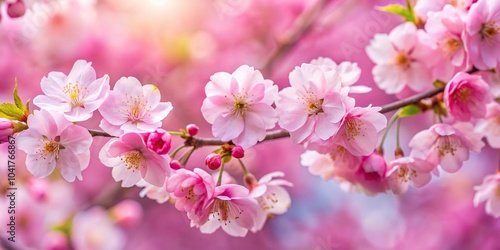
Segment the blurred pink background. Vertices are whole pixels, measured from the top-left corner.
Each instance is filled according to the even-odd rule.
[[[87,0],[46,0],[35,3],[23,18],[13,20],[3,16],[0,26],[0,102],[10,102],[15,76],[19,83],[19,94],[23,100],[30,99],[41,93],[40,79],[51,71],[68,72],[77,59],[91,61],[99,77],[108,73],[112,85],[122,76],[135,76],[144,83],[153,83],[161,89],[162,100],[172,102],[174,109],[163,123],[166,130],[177,130],[192,122],[200,126],[200,136],[211,137],[210,126],[204,120],[200,112],[206,82],[213,73],[221,71],[231,72],[243,64],[261,68],[278,44],[286,35],[302,12],[315,5],[317,0]],[[400,198],[387,193],[371,197],[358,193],[346,193],[333,181],[325,182],[319,177],[311,175],[300,163],[301,146],[293,145],[286,138],[261,144],[246,152],[245,163],[257,177],[273,171],[284,171],[286,179],[294,183],[294,187],[288,189],[292,197],[292,205],[287,213],[269,220],[262,231],[243,238],[233,238],[221,230],[206,236],[190,226],[185,213],[178,212],[171,203],[161,204],[138,196],[139,187],[124,189],[99,205],[112,206],[125,198],[139,201],[144,212],[141,220],[131,226],[119,227],[126,235],[125,249],[424,249],[500,249],[500,222],[485,214],[483,205],[474,209],[472,202],[473,186],[480,184],[484,176],[495,171],[498,154],[487,148],[480,155],[474,154],[457,174],[443,174],[421,189],[413,188]],[[382,105],[395,100],[374,86],[371,71],[373,64],[367,57],[364,48],[374,34],[387,32],[402,21],[399,17],[377,11],[374,7],[399,1],[377,0],[332,0],[322,11],[311,31],[304,37],[264,75],[282,88],[288,85],[288,74],[294,67],[318,57],[330,57],[337,62],[356,61],[362,69],[361,83],[375,88],[368,96],[355,96],[359,106]],[[117,186],[111,176],[111,169],[101,165],[96,155],[107,139],[94,137],[91,166],[83,172],[84,180],[69,184],[57,177],[42,180],[42,188],[36,186],[24,166],[24,153],[17,151],[18,218],[23,218],[17,229],[18,241],[13,245],[22,249],[45,249],[52,228]],[[430,124],[427,114],[403,121],[403,145],[416,133]],[[188,164],[188,168],[202,167],[204,156],[213,149],[203,148],[195,153]],[[5,182],[6,144],[0,146],[0,183]],[[4,225],[7,209],[3,207],[7,201],[3,192],[0,198],[0,223]],[[100,117],[97,111],[93,118],[83,124],[97,130]],[[242,177],[238,167],[228,169],[239,181]],[[389,156],[394,143],[390,138],[386,145]],[[44,199],[37,197],[37,190],[43,190]],[[0,237],[6,238],[3,225]]]

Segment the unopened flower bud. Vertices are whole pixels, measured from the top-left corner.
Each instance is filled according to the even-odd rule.
[[[12,135],[13,133],[14,123],[10,120],[4,118],[0,118],[0,143],[3,143],[8,141],[8,137]]]
[[[238,159],[243,158],[244,156],[244,150],[241,146],[237,145],[232,148],[232,156]]]
[[[110,209],[110,213],[112,217],[116,222],[122,226],[127,227],[131,227],[137,224],[141,220],[143,215],[143,211],[141,205],[137,202],[133,200],[124,200],[114,206]]]
[[[170,168],[174,170],[177,170],[182,168],[182,166],[180,162],[176,160],[172,160],[170,163]]]
[[[146,144],[149,149],[159,154],[167,154],[171,147],[171,135],[166,131],[162,129],[158,129],[154,132],[149,134]]]
[[[396,159],[404,157],[404,153],[402,149],[400,148],[396,148],[394,152],[395,157]]]
[[[212,153],[208,155],[205,160],[205,163],[210,169],[215,170],[216,170],[221,166],[222,160],[221,156],[218,154]]]
[[[198,133],[199,129],[197,125],[193,124],[190,124],[186,126],[186,130],[190,136],[194,136]]]
[[[26,11],[26,8],[24,2],[21,0],[17,0],[16,2],[7,4],[7,12],[8,16],[12,18],[16,18],[20,17],[24,15]]]
[[[244,177],[244,181],[247,187],[251,190],[252,190],[252,188],[258,185],[258,182],[254,175],[253,175],[249,173],[250,174],[245,175]]]

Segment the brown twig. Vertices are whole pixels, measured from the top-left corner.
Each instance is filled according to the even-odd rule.
[[[315,6],[310,9],[303,12],[297,19],[293,25],[288,31],[285,36],[281,38],[276,49],[272,53],[263,65],[261,70],[265,75],[272,71],[272,69],[275,63],[296,45],[298,41],[312,31],[313,25],[312,25],[316,20],[318,16],[323,9],[328,4],[329,0],[318,0]]]
[[[411,97],[393,102],[386,105],[382,106],[382,110],[381,108],[380,113],[385,113],[396,110],[405,106],[412,104],[416,104],[420,102],[422,100],[426,98],[432,97],[444,91],[444,87],[440,87],[442,88],[438,88],[419,94],[415,95]]]

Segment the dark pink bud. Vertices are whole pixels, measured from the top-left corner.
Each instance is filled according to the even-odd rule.
[[[244,150],[241,146],[237,145],[232,148],[232,156],[238,159],[243,158],[244,156]]]
[[[167,154],[171,147],[171,135],[166,131],[162,129],[158,129],[154,132],[149,134],[146,144],[149,149],[159,154]]]
[[[210,169],[215,170],[216,170],[221,166],[222,160],[221,156],[218,154],[212,153],[208,155],[205,160],[205,163]]]
[[[24,3],[22,0],[18,0],[14,3],[11,3],[7,4],[7,12],[8,16],[12,18],[16,18],[20,17],[24,15],[26,11],[26,8]]]
[[[170,168],[174,170],[177,170],[182,168],[182,166],[179,161],[175,160],[172,160],[170,163]]]
[[[188,133],[190,136],[194,136],[198,133],[199,129],[195,124],[190,124],[186,126],[186,129]]]

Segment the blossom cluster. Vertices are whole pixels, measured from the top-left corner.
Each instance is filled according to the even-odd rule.
[[[375,83],[388,94],[395,94],[400,98],[436,88],[442,88],[443,92],[428,103],[420,103],[412,108],[417,109],[417,113],[429,110],[433,111],[436,122],[427,129],[416,134],[409,142],[411,153],[406,158],[399,144],[395,151],[396,159],[387,163],[381,156],[381,151],[368,158],[355,159],[375,176],[379,185],[364,185],[360,178],[366,181],[367,177],[347,175],[331,165],[338,166],[335,153],[330,153],[331,159],[309,152],[303,158],[303,164],[311,167],[309,171],[327,178],[334,177],[351,183],[359,183],[371,193],[389,190],[397,194],[406,192],[409,180],[416,186],[420,187],[428,183],[434,175],[439,176],[439,169],[451,173],[457,172],[469,157],[469,152],[479,152],[484,145],[481,139],[485,137],[490,147],[498,148],[500,119],[497,88],[498,82],[497,77],[500,58],[498,53],[500,44],[500,20],[498,16],[500,5],[498,1],[481,0],[475,1],[439,1],[421,0],[414,5],[408,4],[407,9],[401,6],[399,14],[389,6],[384,10],[404,16],[406,21],[397,26],[388,34],[376,34],[365,51],[375,64],[372,71]],[[473,203],[477,204],[489,198],[494,199],[493,189],[498,189],[493,176],[485,177],[485,182],[480,188]],[[492,207],[492,201],[487,204],[486,212],[498,216],[499,210]],[[402,109],[399,119],[406,117]],[[304,159],[309,155],[313,155],[316,159]],[[371,174],[368,179],[373,180]]]
[[[293,186],[290,182],[275,178],[285,175],[280,172],[272,172],[258,180],[249,172],[244,173],[245,185],[236,184],[233,177],[221,179],[222,175],[229,175],[224,171],[223,164],[233,159],[240,161],[245,155],[243,146],[226,143],[206,157],[205,166],[212,170],[220,169],[218,177],[209,173],[201,168],[186,169],[185,166],[195,146],[178,158],[174,157],[184,146],[180,147],[169,155],[172,147],[172,136],[176,135],[187,140],[198,134],[198,126],[190,124],[180,132],[170,132],[162,129],[162,122],[172,109],[171,102],[161,102],[161,95],[157,87],[150,84],[144,85],[135,77],[121,77],[111,90],[107,74],[98,78],[90,62],[78,59],[68,75],[61,72],[51,72],[40,81],[44,94],[35,97],[33,103],[41,109],[29,113],[29,107],[22,104],[15,88],[14,97],[16,101],[15,112],[19,112],[20,116],[11,119],[1,118],[1,128],[2,142],[7,141],[7,137],[17,133],[18,148],[27,153],[26,162],[27,169],[34,177],[43,178],[52,174],[56,170],[67,181],[72,182],[76,179],[83,180],[82,173],[90,164],[90,151],[95,133],[76,123],[87,121],[98,111],[102,117],[100,124],[102,135],[112,138],[100,149],[99,158],[103,165],[112,168],[111,176],[124,187],[138,186],[143,188],[141,194],[162,203],[171,200],[177,209],[186,213],[193,226],[199,227],[202,232],[211,233],[220,227],[229,234],[235,236],[245,236],[249,230],[253,232],[261,230],[270,214],[284,214],[292,201],[284,186]],[[0,108],[4,114],[12,105],[4,104]],[[254,130],[244,134],[255,139]],[[260,89],[265,92],[270,85]]]

